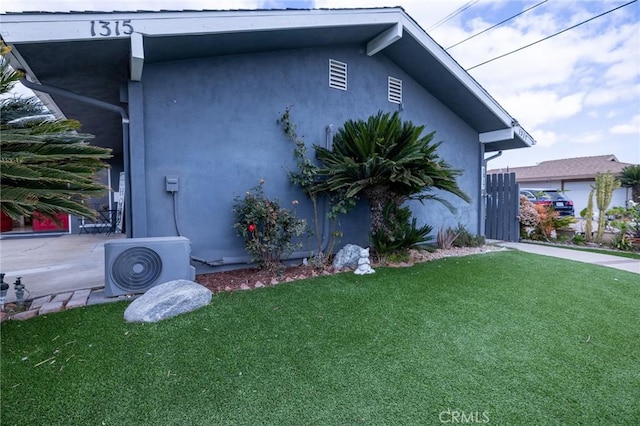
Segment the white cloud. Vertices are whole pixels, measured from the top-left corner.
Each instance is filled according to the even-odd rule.
[[[617,103],[623,101],[628,101],[640,98],[640,84],[635,83],[635,84],[618,85],[613,87],[595,87],[586,94],[585,101],[585,105],[590,106],[600,106]]]
[[[578,134],[573,134],[565,138],[566,141],[574,144],[587,145],[591,145],[599,143],[605,140],[605,135],[600,131],[591,131],[589,132],[582,132]]]
[[[637,114],[630,119],[629,122],[615,125],[608,131],[612,134],[619,135],[634,134],[640,136],[640,114]]]
[[[552,146],[558,143],[560,140],[556,132],[545,130],[534,130],[531,132],[537,143],[536,143],[535,147],[543,148],[547,148]]]
[[[640,50],[638,33],[640,25],[636,22],[618,27],[610,27],[602,31],[596,31],[588,25],[570,31],[469,71],[499,100],[502,95],[524,90],[544,89],[550,87],[564,94],[572,92],[575,81],[580,81],[581,92],[587,88],[630,83],[640,72]],[[515,20],[514,24],[499,27],[448,51],[466,68],[473,66],[536,41],[567,27],[590,14],[575,14],[566,22],[567,10],[562,13],[527,13]],[[464,39],[458,26],[454,31],[437,31],[437,41],[444,40],[446,46],[455,39],[448,34],[455,34],[456,41]],[[481,22],[476,19],[473,26],[488,28],[493,22]],[[580,8],[581,4],[571,3],[573,9]],[[569,2],[561,2],[557,7],[565,7]],[[471,35],[471,30],[466,35]]]
[[[611,84],[615,82],[629,82],[640,76],[640,62],[635,57],[631,57],[626,60],[623,60],[611,66],[606,72],[603,77],[606,84]]]
[[[579,113],[582,109],[584,94],[578,93],[563,97],[552,91],[527,91],[515,94],[511,96],[505,96],[501,101],[503,105],[514,117],[522,122],[521,117],[526,117],[526,125],[533,128],[542,124],[551,122],[571,117]]]

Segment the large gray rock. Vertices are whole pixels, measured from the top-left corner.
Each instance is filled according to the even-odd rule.
[[[358,260],[360,257],[360,252],[364,249],[361,247],[356,245],[350,244],[346,244],[335,256],[333,262],[333,267],[338,270],[347,267],[351,267],[355,268],[358,264]]]
[[[187,280],[174,280],[156,286],[150,289],[144,294],[132,302],[127,308],[124,313],[124,319],[128,322],[143,322],[148,323],[155,322],[197,309],[210,303],[212,296],[212,292],[200,284]]]

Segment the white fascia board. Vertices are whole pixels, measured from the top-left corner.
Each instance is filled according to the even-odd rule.
[[[518,124],[514,124],[514,131],[516,138],[520,139],[521,140],[527,145],[530,147],[536,144],[536,140],[525,130]]]
[[[8,56],[11,67],[15,69],[21,70],[25,73],[29,80],[36,83],[41,83],[38,79],[27,63],[14,46]],[[54,116],[58,119],[66,119],[66,117],[62,111],[48,93],[38,92],[37,97]]]
[[[514,128],[507,128],[503,129],[494,131],[479,133],[479,143],[489,143],[501,141],[514,139]]]
[[[524,143],[524,145],[530,147],[536,144],[535,139],[521,127],[517,124],[513,124],[515,126],[508,128],[494,131],[479,133],[479,143],[485,144],[513,140],[518,140]]]
[[[381,24],[395,25],[404,14],[398,7],[385,9],[349,10],[251,11],[193,12],[121,13],[95,13],[28,15],[2,15],[2,25],[0,35],[9,44],[64,41],[93,40],[115,38],[126,38],[135,32],[150,36],[186,35],[226,33],[288,29],[296,29]]]
[[[367,44],[367,55],[372,56],[402,38],[402,34],[403,30],[402,24],[398,22],[392,27],[385,31],[369,42]]]
[[[513,119],[508,112],[501,107],[456,61],[421,28],[404,13],[401,23],[405,29],[424,49],[428,51],[442,64],[466,87],[502,121],[506,127],[512,127]]]
[[[144,49],[143,42],[144,42],[142,34],[133,32],[130,37],[131,44],[130,63],[130,79],[133,81],[141,81],[144,62]]]

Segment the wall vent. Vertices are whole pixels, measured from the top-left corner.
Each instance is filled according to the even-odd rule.
[[[394,103],[398,104],[402,104],[402,80],[388,76],[388,101]]]
[[[329,87],[347,91],[347,64],[333,59],[329,59]]]

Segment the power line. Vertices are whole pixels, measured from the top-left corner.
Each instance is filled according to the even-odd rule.
[[[521,12],[506,19],[492,26],[473,35],[472,35],[465,39],[448,47],[444,50],[448,50],[461,44],[471,39],[488,31],[509,21],[535,8],[547,2],[549,0],[544,0],[537,4],[526,9]]]
[[[473,69],[509,55],[517,52],[563,33],[596,19],[614,11],[620,9],[638,1],[639,0],[632,0],[632,1],[600,14],[563,30],[539,40],[509,52],[468,68],[464,71],[469,71]]]
[[[478,2],[480,0],[474,0],[467,2],[467,3],[448,15],[444,18],[437,22],[433,25],[427,29],[427,32],[438,27],[443,24],[470,7],[474,4]]]

